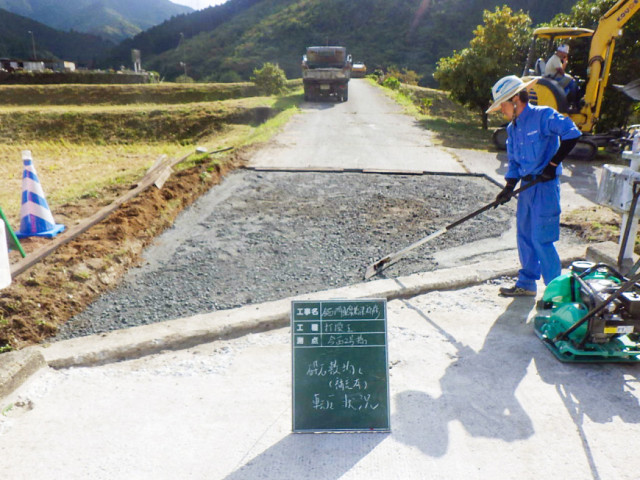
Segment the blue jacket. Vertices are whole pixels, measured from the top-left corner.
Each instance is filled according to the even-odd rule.
[[[581,133],[570,118],[560,114],[550,107],[527,104],[519,116],[507,126],[507,136],[508,170],[504,178],[511,179],[519,179],[527,175],[539,175],[558,150],[561,141],[580,137]],[[561,174],[561,166],[558,166],[557,175]]]

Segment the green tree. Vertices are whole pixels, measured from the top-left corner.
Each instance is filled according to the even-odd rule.
[[[182,74],[175,79],[175,83],[194,83],[194,79],[185,74]]]
[[[392,76],[398,79],[402,83],[410,85],[418,85],[419,81],[419,75],[414,71],[406,68],[400,69],[395,66],[390,66],[387,72],[387,76]]]
[[[610,74],[604,96],[600,117],[595,130],[601,132],[625,125],[633,108],[632,99],[614,89],[613,84],[624,85],[638,78],[640,70],[640,14],[636,14],[624,25],[622,36],[616,39]],[[600,18],[615,4],[617,0],[579,0],[574,6],[569,14],[559,14],[551,21],[549,25],[558,26],[584,27],[596,29]],[[570,73],[578,78],[587,79],[589,39],[577,39],[571,43]]]
[[[439,83],[441,88],[449,91],[452,98],[462,104],[478,110],[481,116],[483,129],[488,129],[488,119],[485,111],[491,104],[491,87],[501,77],[512,74],[519,75],[525,60],[528,43],[531,33],[531,18],[521,11],[514,13],[509,7],[505,6],[492,12],[485,10],[483,14],[483,25],[479,25],[474,31],[474,36],[468,47],[450,57],[439,59],[434,77]]]
[[[262,92],[268,95],[276,95],[282,93],[286,87],[287,79],[285,73],[278,65],[267,62],[263,65],[261,69],[254,69],[251,79]]]

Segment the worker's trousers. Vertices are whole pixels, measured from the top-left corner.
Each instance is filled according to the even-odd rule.
[[[519,194],[517,209],[517,244],[521,265],[516,286],[532,291],[536,291],[536,282],[542,275],[545,285],[561,274],[561,263],[554,244],[559,239],[560,227],[560,190],[559,179],[540,183]]]

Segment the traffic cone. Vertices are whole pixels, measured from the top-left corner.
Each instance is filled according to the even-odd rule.
[[[8,287],[11,283],[11,275],[9,259],[8,252],[8,244],[7,246],[6,238],[4,222],[0,221],[0,289]]]
[[[22,184],[22,201],[20,215],[21,218],[20,229],[15,235],[19,238],[23,238],[31,236],[36,236],[52,238],[65,229],[64,225],[56,224],[49,208],[43,191],[38,179],[31,155],[31,151],[25,149],[22,153],[24,168]]]

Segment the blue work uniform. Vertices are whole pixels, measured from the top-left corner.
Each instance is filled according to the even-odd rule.
[[[554,244],[559,239],[560,227],[560,186],[558,178],[563,168],[559,165],[556,171],[556,179],[539,183],[519,194],[517,209],[517,244],[521,265],[516,286],[531,291],[536,291],[536,281],[542,277],[546,285],[561,273],[561,263]],[[516,119],[507,126],[507,136],[508,170],[504,178],[521,180],[521,186],[531,182],[539,176],[558,150],[561,140],[567,140],[579,137],[581,133],[571,119],[560,114],[550,107],[527,105]]]

